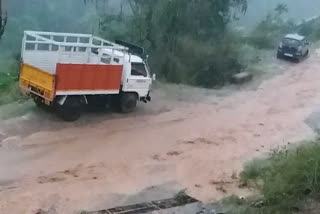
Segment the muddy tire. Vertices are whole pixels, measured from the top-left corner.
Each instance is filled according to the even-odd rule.
[[[121,96],[120,100],[120,104],[121,112],[124,113],[128,113],[133,112],[137,105],[137,100],[138,98],[136,94],[132,93],[123,93]]]
[[[59,115],[64,121],[71,122],[78,120],[81,116],[82,111],[82,107],[81,100],[77,97],[68,97],[64,104],[61,106],[59,106],[57,110]]]

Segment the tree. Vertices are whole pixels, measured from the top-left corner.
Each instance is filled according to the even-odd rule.
[[[3,12],[2,7],[2,0],[0,0],[0,40],[1,38],[4,33],[5,27],[7,23],[7,16],[5,12]]]
[[[275,9],[276,13],[281,16],[283,14],[288,13],[289,10],[287,5],[282,3],[281,3],[277,5]]]
[[[157,73],[168,81],[179,83],[184,83],[210,87],[224,84],[233,74],[238,72],[243,68],[239,61],[239,43],[235,36],[232,35],[229,24],[247,11],[247,0],[122,0],[122,7],[119,7],[119,17],[113,13],[106,14],[102,26],[102,35],[112,39],[116,37],[120,38],[144,47],[150,55],[150,66],[152,71]]]
[[[247,9],[247,0],[182,0],[127,0],[133,14],[133,18],[130,26],[131,30],[131,40],[147,48],[151,55],[151,68],[161,74],[169,81],[189,83],[209,87],[223,83],[233,73],[238,72],[241,66],[237,62],[236,51],[232,51],[233,42],[224,40],[228,33],[228,24],[240,14],[244,14]],[[221,53],[229,54],[223,59],[219,58]],[[221,64],[234,65],[232,69]]]
[[[281,40],[284,35],[293,31],[296,31],[296,24],[292,20],[288,20],[282,15],[289,12],[289,10],[286,4],[278,4],[274,10],[266,16],[263,20],[259,22],[253,30],[248,40],[251,44],[258,48],[265,49],[272,49],[278,44],[279,40]]]
[[[147,40],[153,44],[150,31],[163,26],[165,28],[165,32],[170,34],[166,36],[178,36],[177,34],[182,33],[193,34],[194,37],[203,36],[215,36],[212,34],[218,34],[223,33],[228,23],[240,13],[245,13],[247,9],[247,0],[201,0],[203,1],[195,0],[188,1],[182,0],[127,0],[128,3],[135,18],[134,21],[135,28],[140,29],[139,35],[144,35],[144,38],[139,38],[140,40]],[[142,34],[141,30],[146,32]]]

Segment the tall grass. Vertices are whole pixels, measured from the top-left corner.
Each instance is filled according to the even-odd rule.
[[[20,91],[18,82],[19,78],[19,62],[14,59],[11,57],[1,57],[0,60],[0,105],[6,104],[19,100],[24,99]]]
[[[256,183],[255,187],[260,191],[263,198],[263,205],[259,208],[250,206],[250,204],[243,202],[240,203],[233,199],[228,201],[228,203],[238,207],[238,211],[235,213],[278,213],[285,214],[304,209],[304,206],[307,199],[319,199],[320,191],[320,139],[318,139],[313,142],[304,144],[294,149],[288,149],[284,147],[273,151],[267,159],[262,159],[256,160],[246,165],[241,175],[242,181],[248,184]],[[240,208],[245,211],[239,212]]]

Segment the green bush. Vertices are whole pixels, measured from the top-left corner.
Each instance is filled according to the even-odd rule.
[[[280,15],[278,14],[269,14],[266,18],[259,23],[258,24],[247,38],[246,40],[248,44],[250,44],[257,48],[262,49],[270,49],[275,48],[278,44],[279,42],[285,34],[291,33],[296,31],[296,25],[291,21],[284,21]]]
[[[223,86],[231,77],[233,75],[242,71],[245,66],[240,61],[241,54],[246,56],[246,53],[241,53],[241,48],[242,46],[236,38],[234,32],[230,32],[225,34],[225,38],[215,39],[208,41],[200,41],[187,37],[183,37],[178,40],[177,45],[178,52],[174,54],[165,49],[160,52],[163,54],[157,54],[151,59],[151,62],[153,70],[170,82],[181,83],[209,88],[218,87]],[[169,52],[166,54],[162,53],[164,52]]]
[[[1,64],[0,71],[0,105],[7,104],[11,102],[19,100],[24,98],[20,90],[18,82],[19,78],[19,62],[9,57],[2,57],[4,58],[0,58],[0,66]]]
[[[314,41],[315,42],[320,40],[320,17],[311,21],[302,23],[298,28],[299,28],[298,32],[302,35],[306,36],[310,41]]]
[[[14,82],[9,86],[4,89],[1,89],[0,94],[0,105],[2,105],[17,101],[22,100],[24,100],[28,98],[22,94],[19,86],[18,82]]]
[[[249,180],[260,179],[264,176],[264,172],[265,172],[270,169],[271,165],[271,161],[264,159],[258,159],[254,161],[249,163],[250,164],[245,165],[243,172],[242,171],[241,176],[242,180],[246,181]]]
[[[320,140],[314,141],[316,142],[308,143],[291,150],[284,148],[274,150],[268,159],[254,161],[246,166],[241,176],[246,183],[250,180],[262,180],[262,184],[260,187],[260,191],[264,198],[264,206],[260,209],[261,213],[292,213],[293,210],[298,210],[302,208],[306,199],[316,197],[320,194]]]
[[[255,208],[250,206],[250,204],[247,199],[245,200],[233,195],[224,199],[219,203],[218,204],[219,207],[222,207],[223,210],[226,210],[222,213],[233,214],[257,214],[257,213],[261,214],[258,209]],[[253,199],[252,201],[254,201]]]

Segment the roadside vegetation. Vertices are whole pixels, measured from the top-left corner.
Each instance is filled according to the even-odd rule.
[[[276,48],[283,36],[288,33],[296,32],[296,27],[295,23],[290,20],[284,20],[284,16],[288,11],[287,5],[280,4],[271,12],[260,22],[256,26],[250,33],[246,38],[246,42],[259,49],[272,49]]]
[[[0,60],[1,69],[0,74],[0,105],[7,104],[16,101],[26,99],[22,96],[18,81],[19,77],[19,63],[17,60],[13,59],[10,57],[1,57]]]
[[[258,49],[275,49],[279,43],[283,36],[289,33],[298,33],[302,35],[307,37],[308,40],[312,42],[316,42],[320,40],[320,17],[316,17],[310,20],[306,20],[300,23],[296,23],[289,19],[289,20],[285,19],[284,16],[288,11],[288,7],[284,4],[280,4],[271,12],[260,22],[256,26],[250,33],[249,35],[245,36],[245,42],[249,44]]]
[[[243,185],[247,188],[252,188],[258,190],[260,194],[247,199],[241,199],[235,196],[225,199],[222,203],[229,209],[227,213],[234,214],[242,214],[259,213],[263,214],[310,213],[312,209],[307,212],[303,212],[314,204],[319,204],[320,186],[320,138],[312,142],[306,142],[295,148],[289,149],[285,147],[273,150],[267,158],[255,160],[246,165],[241,175]]]
[[[319,41],[320,39],[320,17],[316,18],[315,18],[307,22],[302,22],[299,26],[298,32],[303,35],[307,36],[310,41],[315,42]]]

